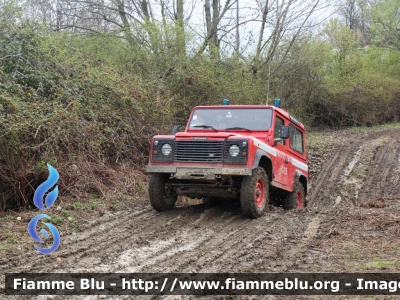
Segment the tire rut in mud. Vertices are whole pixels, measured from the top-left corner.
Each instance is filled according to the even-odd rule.
[[[315,183],[311,182],[311,190],[308,197],[308,207],[313,210],[329,210],[333,207],[335,200],[339,193],[335,188],[338,188],[338,183],[340,182],[343,172],[349,164],[352,158],[352,154],[355,153],[359,146],[354,143],[352,144],[348,144],[343,146],[338,149],[333,157],[327,162],[325,164],[320,172],[316,177]]]
[[[56,253],[62,260],[61,264],[55,262],[56,254],[37,260],[38,255],[34,252],[24,258],[18,258],[4,266],[13,268],[15,272],[51,272],[64,271],[82,272],[88,270],[95,272],[218,272],[228,271],[245,272],[270,271],[290,266],[285,260],[292,261],[293,254],[301,251],[304,246],[301,242],[310,220],[306,213],[285,212],[281,209],[269,212],[266,216],[255,220],[249,220],[241,215],[240,209],[224,204],[212,208],[198,207],[188,207],[162,213],[157,213],[149,208],[138,211],[129,211],[106,215],[83,227],[76,236],[66,236],[63,240],[64,248]],[[340,171],[346,163],[347,153],[353,152],[353,147],[348,147],[338,153],[327,166],[323,179],[328,178],[332,186],[340,175]],[[314,186],[326,186],[326,182],[322,180]],[[317,188],[310,197],[314,200],[318,192]],[[338,165],[337,160],[339,153],[343,154]],[[262,261],[273,261],[269,264],[263,264]],[[281,253],[281,248],[285,248],[285,253]]]
[[[244,217],[239,206],[233,203],[224,203],[212,206],[202,205],[178,208],[161,213],[156,212],[148,206],[105,215],[80,227],[76,235],[64,235],[59,250],[49,256],[43,256],[34,251],[0,261],[0,273],[13,272],[281,272],[290,271],[302,262],[302,257],[311,251],[309,247],[321,226],[326,226],[326,210],[330,211],[336,208],[338,197],[345,197],[344,192],[348,192],[348,197],[355,197],[354,186],[359,187],[358,199],[366,199],[399,193],[400,155],[400,143],[384,134],[363,135],[341,145],[323,165],[312,181],[308,196],[308,208],[300,212],[291,211],[286,212],[280,207],[271,207],[264,217],[253,220]],[[347,183],[355,171],[361,171],[363,166],[366,171],[357,177],[356,183]],[[371,155],[371,159],[364,160],[366,155]],[[61,262],[56,261],[57,256],[61,258]]]
[[[115,254],[136,243],[140,243],[144,236],[156,230],[156,227],[164,228],[163,225],[170,223],[173,216],[179,215],[179,211],[175,211],[167,216],[158,216],[152,209],[148,208],[140,211],[128,211],[107,215],[92,223],[84,227],[74,235],[65,236],[62,241],[59,251],[48,256],[39,255],[36,251],[32,251],[23,257],[19,256],[10,260],[1,267],[6,269],[15,266],[13,271],[20,272],[26,271],[33,272],[51,272],[59,270],[69,271],[70,270],[80,271],[80,267],[86,269],[90,264],[91,270],[96,271],[96,265],[100,265],[108,260],[112,260]],[[55,263],[55,257],[61,257],[62,263]],[[140,234],[135,236],[135,232]]]
[[[400,168],[400,142],[394,139],[390,139],[385,145],[380,145],[374,149],[374,155],[368,168],[369,176],[363,183],[360,190],[360,202],[372,201],[396,194],[400,193],[398,187]]]
[[[75,236],[68,236],[63,239],[64,248],[54,254],[43,257],[33,251],[25,257],[17,257],[1,267],[3,272],[81,272],[155,272],[222,272],[226,271],[255,272],[266,269],[257,264],[263,259],[276,256],[278,250],[288,239],[295,240],[299,234],[299,228],[296,224],[307,224],[302,219],[306,218],[306,214],[297,213],[271,212],[262,218],[251,220],[244,217],[238,207],[225,204],[209,208],[202,206],[181,208],[159,214],[148,208],[139,211],[108,215],[89,225]],[[292,226],[287,226],[287,217],[291,214]],[[56,257],[60,257],[62,261],[56,263]]]

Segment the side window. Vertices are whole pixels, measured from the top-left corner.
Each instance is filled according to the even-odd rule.
[[[294,150],[298,152],[303,154],[304,150],[303,149],[303,137],[302,132],[292,125],[290,123],[289,127],[289,131],[290,147]]]
[[[284,124],[284,123],[283,119],[282,119],[278,117],[276,117],[276,120],[274,130],[274,140],[280,140],[281,133],[281,129]]]

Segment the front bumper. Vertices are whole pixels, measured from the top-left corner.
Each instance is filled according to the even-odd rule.
[[[173,178],[180,179],[190,179],[215,180],[216,176],[230,175],[235,176],[252,176],[252,169],[248,168],[206,168],[186,167],[164,166],[152,166],[148,165],[146,169],[146,173],[170,173]]]

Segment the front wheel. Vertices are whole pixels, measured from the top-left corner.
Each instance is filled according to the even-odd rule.
[[[244,215],[250,218],[257,218],[263,216],[265,212],[266,206],[269,201],[269,182],[268,177],[265,171],[262,167],[257,167],[253,172],[252,176],[248,176],[243,178],[241,185],[240,197],[241,205]]]
[[[163,211],[172,209],[175,205],[176,199],[177,201],[177,196],[171,188],[170,186],[166,185],[170,174],[152,174],[150,178],[149,187],[149,195],[151,206],[158,211]]]
[[[305,206],[305,191],[303,186],[301,182],[297,179],[296,179],[294,184],[293,191],[286,196],[283,200],[283,208],[286,210],[296,209],[299,210],[303,209]]]

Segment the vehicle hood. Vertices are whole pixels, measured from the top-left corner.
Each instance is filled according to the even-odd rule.
[[[198,132],[199,133],[189,132],[191,133],[185,132],[179,132],[175,134],[175,139],[190,139],[195,137],[211,139],[221,139],[221,138],[225,139],[234,136],[244,136],[242,135],[237,133],[227,132],[208,132],[204,133]]]

